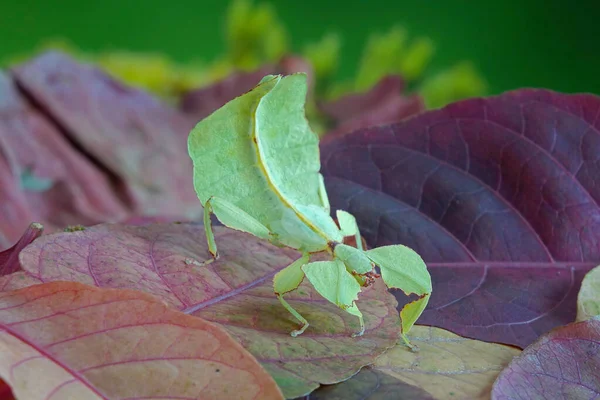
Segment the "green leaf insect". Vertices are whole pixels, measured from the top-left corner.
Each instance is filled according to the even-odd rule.
[[[331,216],[329,203],[320,169],[318,137],[310,128],[305,117],[304,105],[307,92],[307,78],[303,73],[286,76],[265,76],[254,89],[231,101],[197,124],[189,135],[188,149],[194,165],[194,187],[204,208],[204,224],[210,252],[214,260],[219,256],[211,225],[212,213],[227,227],[252,234],[277,246],[286,246],[300,251],[303,256],[276,274],[274,278],[274,291],[280,302],[301,324],[300,328],[291,332],[291,336],[301,335],[310,324],[284,298],[285,294],[294,291],[306,278],[323,297],[359,319],[360,329],[354,336],[361,336],[365,329],[362,313],[355,304],[361,288],[370,285],[377,276],[373,268],[379,267],[382,279],[388,287],[399,288],[407,295],[415,294],[419,297],[401,310],[403,340],[410,345],[406,335],[426,306],[432,290],[430,276],[422,259],[413,250],[401,245],[386,246],[366,251],[362,249],[359,230],[355,218],[341,209],[336,212],[337,224]],[[331,255],[331,261],[310,262],[311,254],[325,251]],[[357,248],[343,244],[344,237],[356,236]]]

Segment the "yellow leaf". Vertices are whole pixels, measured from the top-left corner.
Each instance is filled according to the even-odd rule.
[[[520,350],[509,346],[463,338],[448,331],[439,328],[420,326],[414,326],[409,335],[412,344],[418,346],[419,351],[414,352],[404,345],[399,344],[380,357],[374,365],[375,369],[383,372],[409,384],[422,388],[439,400],[450,399],[489,399],[492,385],[497,376],[512,359],[519,354]]]

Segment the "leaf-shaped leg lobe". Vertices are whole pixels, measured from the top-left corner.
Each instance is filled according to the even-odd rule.
[[[296,290],[301,283],[305,276],[302,268],[309,260],[309,253],[304,253],[302,257],[291,264],[276,274],[273,279],[274,287],[274,291],[282,305],[297,319],[301,322],[302,326],[300,329],[290,332],[291,336],[295,337],[303,333],[307,329],[309,325],[308,321],[291,306],[283,297],[283,294]]]
[[[351,236],[355,236],[356,244],[356,248],[362,251],[363,250],[362,241],[359,229],[355,217],[351,214],[345,211],[341,210],[337,210],[336,215],[338,222],[344,237]]]
[[[210,253],[214,260],[218,259],[219,256],[218,251],[214,237],[214,234],[212,230],[212,222],[210,216],[213,212],[211,204],[212,197],[204,205],[204,216],[203,221],[205,233],[207,240]]]
[[[352,334],[352,337],[359,337],[363,335],[365,331],[365,327],[364,320],[362,313],[354,303],[353,306],[350,307],[346,309],[347,312],[358,317],[359,319],[360,329],[359,331]]]
[[[432,289],[431,278],[425,264],[419,255],[411,249],[402,245],[393,245],[376,248],[365,253],[380,268],[382,277],[386,285],[391,288],[400,288],[406,295],[415,294],[420,298],[406,305],[405,305],[400,314],[402,323],[402,337],[406,344],[413,348],[406,336],[427,305]]]
[[[360,331],[353,336],[360,336],[364,331],[364,321],[362,315],[355,302],[361,289],[359,284],[351,273],[347,271],[345,264],[339,258],[332,261],[322,261],[310,263],[303,266],[302,269],[314,288],[326,299],[349,313],[358,317],[360,324]]]
[[[221,222],[226,226],[230,228],[251,234],[265,240],[272,241],[273,239],[268,228],[263,225],[249,214],[232,203],[221,198],[213,196],[209,198],[204,207],[204,226],[210,252],[214,259],[218,259],[218,251],[212,230],[212,225],[210,215],[213,212]]]

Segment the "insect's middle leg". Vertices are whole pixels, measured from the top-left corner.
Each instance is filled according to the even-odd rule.
[[[304,253],[302,257],[291,264],[276,274],[273,280],[274,286],[274,290],[280,302],[302,325],[300,329],[290,332],[291,336],[295,337],[303,333],[307,329],[309,325],[308,321],[289,304],[283,297],[284,294],[292,291],[298,288],[304,278],[304,273],[301,268],[309,261],[309,253]]]

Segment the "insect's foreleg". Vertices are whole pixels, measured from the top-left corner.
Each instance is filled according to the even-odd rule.
[[[209,251],[213,259],[214,260],[218,259],[219,255],[212,228],[211,214],[213,213],[211,202],[213,198],[212,197],[207,200],[204,206],[204,226],[205,234],[207,239]]]

